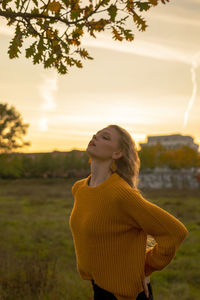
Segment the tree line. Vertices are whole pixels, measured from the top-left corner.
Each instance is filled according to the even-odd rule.
[[[4,179],[27,178],[52,178],[57,177],[68,178],[76,176],[80,177],[84,176],[90,172],[89,156],[86,151],[73,150],[68,152],[62,152],[56,151],[49,153],[39,153],[35,154],[23,153],[0,153],[0,178]],[[159,144],[152,146],[143,146],[138,152],[141,162],[140,170],[144,170],[148,168],[153,169],[156,167],[168,167],[171,169],[176,169],[196,167],[200,167],[200,153],[193,149],[187,146],[183,146],[177,149],[169,149]]]

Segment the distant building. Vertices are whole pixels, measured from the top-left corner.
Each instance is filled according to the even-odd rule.
[[[140,145],[141,147],[146,146],[151,146],[155,145],[159,143],[164,146],[170,149],[174,149],[178,148],[182,146],[188,146],[197,151],[198,151],[199,146],[198,145],[194,143],[193,138],[190,136],[184,136],[180,134],[173,134],[171,135],[152,136],[148,136],[148,140],[147,143],[140,143]]]

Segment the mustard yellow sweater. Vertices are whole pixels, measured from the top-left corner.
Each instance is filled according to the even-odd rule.
[[[69,223],[72,233],[76,255],[77,269],[81,276],[85,280],[94,280],[97,285],[106,290],[114,294],[118,300],[135,300],[138,294],[143,291],[143,287],[142,280],[156,270],[161,270],[168,265],[175,255],[176,251],[187,235],[188,231],[184,225],[176,218],[156,205],[144,199],[140,192],[131,186],[121,177],[117,173],[113,173],[109,178],[99,185],[94,187],[88,185],[91,174],[86,178],[76,181],[72,187],[72,192],[74,199],[74,205],[69,219]],[[156,242],[155,246],[146,250],[147,234],[153,236]]]

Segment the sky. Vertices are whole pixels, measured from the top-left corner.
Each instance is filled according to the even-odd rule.
[[[28,123],[29,127],[24,140],[30,141],[32,145],[16,151],[25,152],[35,152],[70,151],[74,149],[85,150],[93,135],[99,130],[110,124],[116,124],[126,129],[131,134],[139,150],[141,143],[146,143],[148,136],[157,135],[179,134],[192,136],[195,143],[200,144],[200,21],[199,17],[200,7],[200,0],[171,0],[170,2],[153,7],[147,12],[143,12],[143,16],[147,22],[148,26],[144,32],[138,30],[135,24],[131,23],[128,27],[132,28],[135,36],[134,41],[114,41],[111,32],[95,33],[96,39],[88,35],[83,36],[82,45],[95,60],[84,60],[82,69],[71,67],[67,75],[60,75],[53,69],[44,69],[42,65],[33,65],[32,60],[25,58],[24,49],[18,59],[9,59],[7,52],[13,31],[11,27],[7,27],[5,21],[1,16],[0,23],[0,43],[1,47],[0,58],[0,102],[14,106],[21,115],[24,123]]]

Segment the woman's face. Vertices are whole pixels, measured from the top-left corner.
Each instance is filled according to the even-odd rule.
[[[95,134],[93,136],[86,150],[90,155],[90,156],[94,156],[100,158],[106,159],[111,158],[118,158],[114,156],[120,151],[119,142],[119,135],[117,131],[113,128],[109,127],[107,127],[100,130]]]

